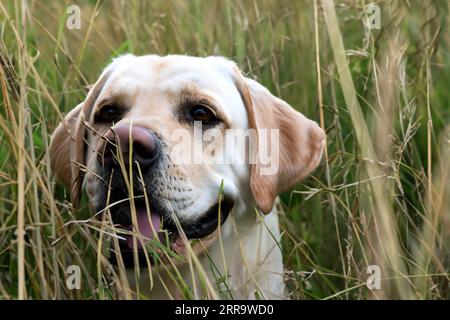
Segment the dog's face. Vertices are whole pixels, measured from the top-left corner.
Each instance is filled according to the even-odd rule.
[[[85,188],[92,209],[97,212],[110,211],[113,222],[148,238],[169,241],[173,249],[182,252],[184,247],[179,233],[184,233],[188,239],[209,238],[220,224],[224,223],[233,207],[239,212],[251,212],[253,205],[265,213],[270,212],[277,193],[292,186],[311,172],[319,162],[324,142],[324,133],[315,123],[293,109],[283,101],[273,96],[258,83],[243,76],[232,62],[218,57],[198,58],[183,56],[141,56],[126,55],[117,59],[105,70],[89,92],[85,100],[67,115],[52,137],[51,150],[52,166],[57,176],[71,192],[73,204],[77,205],[81,190]],[[231,148],[226,138],[228,132],[247,132],[252,129],[256,134],[243,141],[243,148]],[[272,150],[271,159],[276,164],[275,170],[264,171],[261,154],[264,150]],[[122,242],[124,249],[142,248],[142,240],[130,236]],[[264,139],[261,132],[276,131],[275,139]],[[225,157],[214,157],[219,154]]]

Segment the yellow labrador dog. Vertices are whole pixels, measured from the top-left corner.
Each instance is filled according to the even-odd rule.
[[[285,290],[277,209],[274,205],[278,193],[291,187],[310,174],[320,161],[325,139],[324,131],[315,123],[272,94],[260,84],[243,76],[234,63],[222,57],[193,57],[178,55],[161,56],[151,55],[141,56],[125,55],[116,59],[105,69],[82,102],[67,115],[54,132],[51,143],[51,160],[54,173],[70,192],[73,205],[77,207],[82,189],[86,191],[92,212],[108,213],[113,224],[129,232],[114,239],[118,245],[111,247],[111,261],[129,267],[131,275],[137,263],[142,266],[154,265],[146,250],[147,244],[158,242],[181,256],[192,257],[177,265],[180,274],[190,285],[200,284],[192,265],[203,270],[202,280],[221,293],[225,287],[233,298],[284,298]],[[149,297],[157,298],[178,297],[165,276],[154,276],[150,286],[146,280]],[[217,280],[218,274],[226,279],[226,283]]]

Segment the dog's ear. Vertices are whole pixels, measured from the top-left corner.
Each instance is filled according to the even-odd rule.
[[[90,89],[84,102],[80,104],[68,113],[55,130],[51,138],[50,147],[50,157],[51,167],[56,177],[70,192],[71,201],[74,207],[77,207],[79,202],[84,173],[86,145],[86,128],[92,109],[99,94],[111,72],[108,68],[102,74],[94,85]]]
[[[316,123],[294,109],[287,103],[271,94],[267,89],[257,82],[244,77],[236,66],[233,66],[233,79],[247,110],[249,124],[250,128],[256,130],[257,142],[252,154],[254,161],[251,165],[250,188],[259,209],[266,214],[270,213],[278,193],[290,188],[310,174],[316,167],[320,161],[325,142],[325,133]],[[268,134],[273,129],[278,129],[279,139],[275,141],[279,145],[270,145],[264,150],[278,151],[278,171],[272,175],[263,172],[260,160],[261,144],[265,142],[269,144],[273,144],[272,139],[261,139],[261,130],[266,128]]]
[[[80,170],[79,165],[84,162],[84,151],[82,147],[84,139],[84,127],[82,124],[82,112],[83,102],[67,114],[63,121],[61,121],[52,136],[50,144],[50,155],[51,167],[56,177],[70,192],[72,204],[77,207],[81,191]]]

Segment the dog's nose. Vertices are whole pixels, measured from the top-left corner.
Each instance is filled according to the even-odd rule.
[[[124,163],[127,164],[131,153],[133,164],[137,162],[142,169],[150,167],[158,155],[160,147],[159,141],[155,134],[149,129],[137,126],[123,125],[119,125],[108,132],[105,137],[109,141],[105,147],[103,154],[103,160],[106,165],[118,164],[118,158],[119,152],[121,153]]]

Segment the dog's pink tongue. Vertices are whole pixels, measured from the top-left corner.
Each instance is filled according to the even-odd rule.
[[[137,222],[138,225],[137,228],[140,234],[146,238],[153,239],[160,229],[160,219],[159,215],[152,213],[148,214],[145,206],[136,208]],[[133,248],[133,237],[129,236],[127,240],[127,245],[128,243],[129,248]],[[140,239],[136,239],[138,248],[141,248],[142,246]],[[145,239],[141,240],[145,242]],[[150,224],[150,219],[152,224]]]

